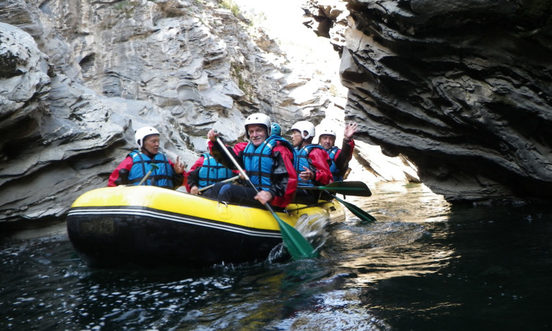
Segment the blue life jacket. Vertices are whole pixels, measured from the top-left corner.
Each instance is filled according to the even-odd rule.
[[[274,163],[272,156],[272,149],[276,146],[278,141],[282,142],[286,147],[292,150],[290,143],[286,140],[279,136],[271,135],[262,143],[256,148],[250,141],[244,150],[242,157],[245,170],[250,178],[251,182],[260,190],[268,191],[270,188],[272,183],[271,176]]]
[[[142,184],[169,188],[174,188],[173,178],[175,174],[166,156],[162,153],[156,154],[153,159],[138,150],[136,150],[128,154],[133,158],[133,163],[128,176],[129,184],[134,185],[138,185],[142,178],[152,169],[151,164],[154,163],[158,168],[152,171],[147,180]]]
[[[199,179],[198,187],[201,188],[211,185],[228,178],[232,177],[233,175],[232,171],[216,161],[208,152],[203,154],[204,159],[203,163],[198,173]]]
[[[337,153],[340,149],[336,146],[332,146],[331,148],[326,150],[330,158],[331,163],[330,164],[330,170],[333,176],[334,181],[343,181],[343,177],[339,175],[342,171],[337,167],[335,160]]]
[[[304,171],[304,166],[314,172],[316,172],[315,168],[312,164],[308,156],[312,150],[317,149],[323,149],[322,145],[315,144],[311,144],[305,146],[301,148],[294,148],[294,166],[298,176],[300,172]],[[314,186],[313,180],[304,180],[298,177],[298,186]]]

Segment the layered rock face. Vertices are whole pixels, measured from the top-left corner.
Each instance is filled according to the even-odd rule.
[[[366,139],[380,145],[388,155],[404,154],[418,166],[421,180],[435,192],[442,194],[450,201],[467,200],[552,197],[552,3],[545,1],[404,0],[398,1],[348,0],[347,5],[350,15],[347,20],[335,14],[337,6],[327,1],[312,1],[306,9],[319,25],[314,26],[318,34],[327,35],[341,55],[341,79],[349,89],[347,115],[362,122],[362,134]]]
[[[229,143],[244,139],[244,118],[254,112],[266,112],[286,130],[297,120],[308,119],[317,124],[330,112],[338,110],[342,119],[347,94],[337,90],[339,59],[334,53],[335,64],[317,63],[318,57],[309,52],[309,66],[298,61],[299,56],[286,53],[272,37],[249,20],[231,2],[212,0],[112,0],[97,2],[78,0],[27,1],[23,0],[0,0],[0,133],[0,226],[10,221],[56,219],[66,213],[74,199],[87,190],[106,185],[109,174],[128,153],[135,148],[134,131],[141,126],[155,126],[161,133],[161,147],[172,160],[180,156],[189,167],[206,148],[206,133],[211,128],[218,130]],[[370,179],[392,180],[417,177],[411,165],[384,158],[379,166],[371,165]],[[289,30],[304,29],[304,35],[312,36],[299,19],[287,22]],[[357,156],[374,155],[375,146],[365,146]],[[324,73],[329,67],[333,72],[333,79]],[[408,175],[402,171],[403,166],[408,168]]]
[[[135,148],[134,130],[145,125],[155,126],[161,133],[162,148],[173,159],[178,155],[190,166],[206,147],[206,132],[214,126],[229,141],[240,140],[244,132],[243,121],[248,114],[259,111],[267,113],[286,127],[298,117],[323,118],[324,90],[316,91],[308,101],[297,101],[290,93],[302,87],[307,80],[290,78],[290,69],[286,67],[286,59],[274,42],[259,31],[252,37],[246,20],[217,1],[175,0],[145,1],[103,1],[99,2],[63,0],[41,2],[17,0],[0,0],[0,64],[0,212],[0,222],[24,219],[39,219],[62,216],[77,196],[87,190],[106,185],[109,174],[128,152]]]

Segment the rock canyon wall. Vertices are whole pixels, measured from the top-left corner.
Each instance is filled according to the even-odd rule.
[[[162,134],[162,148],[172,158],[179,156],[190,166],[206,148],[206,132],[214,126],[229,142],[244,139],[243,122],[247,114],[264,111],[285,128],[300,119],[309,119],[316,123],[323,119],[327,109],[344,109],[346,97],[335,98],[334,85],[316,72],[291,61],[274,40],[245,17],[232,2],[209,0],[112,0],[97,2],[81,0],[0,0],[0,171],[0,223],[19,220],[39,220],[57,218],[65,214],[76,197],[89,189],[106,185],[109,174],[128,152],[135,148],[134,130],[145,125],[155,126]],[[298,22],[298,28],[308,30]]]
[[[342,82],[350,89],[346,113],[363,123],[361,134],[365,140],[380,145],[387,155],[405,155],[418,166],[421,180],[435,192],[443,195],[450,201],[537,199],[551,199],[552,192],[552,5],[550,1],[527,0],[523,1],[425,0],[351,0],[341,3],[321,0],[309,2],[304,8],[310,18],[307,23],[318,35],[326,36],[340,54]]]
[[[156,126],[162,133],[162,148],[173,158],[179,155],[189,166],[206,147],[205,133],[214,126],[229,142],[243,139],[243,120],[248,114],[259,111],[268,113],[285,128],[298,119],[309,119],[318,124],[333,109],[360,123],[359,149],[355,159],[381,179],[419,180],[410,162],[414,162],[424,183],[451,201],[520,198],[548,198],[552,195],[551,106],[551,5],[545,1],[309,1],[304,10],[312,19],[305,24],[327,39],[341,58],[340,77],[349,94],[340,98],[332,81],[315,77],[317,70],[298,70],[275,41],[227,1],[201,0],[68,1],[0,0],[0,222],[62,217],[74,199],[84,191],[105,185],[112,169],[134,147],[133,130],[144,125]],[[374,164],[374,144],[382,146],[384,152],[409,169],[400,176],[381,177],[386,166]]]

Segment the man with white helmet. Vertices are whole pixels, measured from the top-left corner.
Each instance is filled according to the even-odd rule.
[[[134,185],[138,185],[146,175],[147,179],[141,184],[163,187],[173,189],[181,185],[183,179],[184,165],[178,156],[175,164],[167,158],[165,154],[159,151],[160,139],[160,135],[157,129],[148,126],[137,129],[135,133],[135,140],[139,149],[132,151],[118,166],[109,177],[108,186],[115,186],[123,184]]]
[[[333,175],[334,181],[343,181],[345,175],[348,169],[348,165],[352,157],[355,144],[353,137],[354,134],[357,130],[357,123],[352,122],[345,125],[344,137],[341,149],[335,146],[336,134],[335,130],[327,124],[322,127],[319,136],[319,143],[327,152],[331,160],[330,169]]]
[[[236,144],[233,148],[226,147],[230,153],[245,171],[253,184],[260,193],[248,185],[228,184],[216,184],[210,192],[212,197],[222,201],[233,203],[258,205],[268,203],[275,207],[286,207],[291,201],[297,186],[297,175],[294,170],[293,161],[293,148],[287,141],[278,135],[271,135],[271,120],[266,114],[256,113],[247,117],[244,125],[247,137],[250,141]],[[211,154],[219,162],[229,168],[237,169],[216,141],[217,133],[213,130],[209,130],[208,137]]]
[[[291,137],[294,148],[294,167],[298,175],[299,179],[297,194],[297,200],[301,202],[316,202],[315,196],[310,192],[300,189],[301,187],[310,186],[327,185],[333,181],[332,175],[329,166],[329,157],[326,151],[319,144],[311,144],[315,134],[315,128],[313,124],[307,121],[299,121],[292,126],[291,130],[292,132]],[[303,198],[307,198],[307,201],[303,201]]]

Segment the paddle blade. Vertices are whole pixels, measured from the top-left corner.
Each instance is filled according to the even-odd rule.
[[[333,197],[346,207],[355,215],[361,219],[363,221],[371,223],[376,221],[376,219],[372,216],[358,207],[336,196]]]
[[[293,259],[298,259],[313,258],[318,256],[317,253],[309,242],[309,241],[304,238],[300,232],[290,225],[285,222],[276,215],[276,213],[272,213],[278,223],[284,244],[289,252]]]
[[[335,193],[346,195],[359,196],[363,196],[367,197],[372,195],[371,191],[365,183],[358,181],[348,181],[346,182],[334,182],[329,184],[325,186],[309,186],[301,187],[301,189],[312,190],[322,190],[330,192]]]
[[[363,196],[367,197],[372,195],[371,191],[365,183],[360,181],[345,181],[341,182],[337,181],[329,184],[324,188],[327,190],[346,195]]]
[[[279,225],[282,238],[286,247],[294,259],[309,258],[317,256],[317,254],[307,240],[302,236],[300,232],[279,218],[267,202],[264,205],[277,221]],[[226,153],[227,157],[231,160],[240,173],[258,194],[258,190],[246,173],[225,146],[221,139],[217,137],[217,141],[222,150]]]

